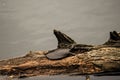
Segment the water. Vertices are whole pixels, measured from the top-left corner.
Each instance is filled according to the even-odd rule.
[[[86,44],[94,44],[96,45],[104,43],[108,38],[109,36],[109,31],[114,31],[112,30],[120,31],[120,9],[119,11],[120,5],[120,0],[0,0],[0,60],[5,59],[21,56],[25,55],[27,51],[34,50],[32,51],[41,50],[47,50],[56,48],[57,44],[57,41],[52,31],[54,29],[58,29],[72,37],[76,42]]]
[[[71,76],[61,75],[63,76],[60,75],[58,76],[42,76],[32,77],[20,79],[12,79],[13,80],[86,80],[86,77],[84,76]],[[90,80],[120,80],[120,77],[114,76],[108,76],[98,77],[90,76]],[[12,80],[9,78],[5,76],[4,77],[0,77],[0,80]]]

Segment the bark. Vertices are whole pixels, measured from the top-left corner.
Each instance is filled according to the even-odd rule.
[[[25,55],[26,56],[11,59],[5,60],[0,61],[0,74],[3,75],[8,75],[12,77],[17,77],[21,78],[26,77],[40,75],[48,75],[65,74],[70,74],[68,75],[75,74],[79,74],[83,75],[90,74],[95,74],[107,72],[119,72],[120,70],[120,40],[119,36],[120,37],[119,33],[113,32],[110,33],[111,36],[117,35],[115,37],[110,37],[110,38],[105,44],[96,46],[91,45],[87,45],[77,44],[72,39],[67,37],[67,35],[63,37],[64,34],[58,31],[53,31],[56,33],[60,33],[60,38],[56,37],[59,39],[58,42],[59,44],[64,43],[68,45],[71,45],[71,47],[68,47],[64,46],[64,48],[71,48],[71,52],[74,52],[75,54],[71,56],[58,60],[48,60],[50,59],[46,58],[46,54],[50,53],[48,52],[50,51],[31,51]],[[59,36],[59,34],[56,35]],[[111,34],[113,34],[115,35],[111,35]]]

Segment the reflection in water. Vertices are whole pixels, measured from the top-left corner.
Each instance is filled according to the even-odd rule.
[[[88,75],[86,75],[86,80],[90,80],[90,76]]]
[[[18,79],[12,79],[13,80],[88,80],[86,79],[91,80],[120,80],[120,77],[118,76],[105,76],[99,77],[91,76],[85,77],[87,76],[73,76],[61,75],[57,76],[59,75],[55,76],[41,76],[43,75],[39,76],[33,77]],[[11,78],[7,77],[8,76],[3,76],[1,77],[0,75],[0,80],[11,80]]]

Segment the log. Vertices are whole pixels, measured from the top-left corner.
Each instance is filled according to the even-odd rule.
[[[14,77],[18,77],[20,78],[33,76],[44,75],[50,75],[65,74],[69,75],[73,74],[86,75],[102,73],[102,74],[106,72],[119,72],[120,70],[120,37],[119,33],[118,33],[114,31],[110,33],[110,39],[105,43],[101,45],[96,46],[92,45],[78,44],[72,39],[63,33],[59,32],[61,31],[54,30],[56,36],[58,40],[58,48],[62,49],[67,48],[72,50],[69,51],[75,54],[59,59],[60,60],[51,60],[46,57],[46,53],[47,54],[52,50],[44,51],[32,51],[28,52],[25,56],[6,60],[1,60],[0,63],[0,74],[2,75],[6,75]],[[62,44],[60,43],[65,44],[64,47],[60,46]],[[60,37],[58,37],[59,35],[60,33]],[[65,45],[67,44],[68,46]]]

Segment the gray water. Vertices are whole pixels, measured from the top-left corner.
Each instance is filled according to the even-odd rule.
[[[55,29],[60,30],[68,35],[76,41],[76,42],[84,44],[95,44],[93,45],[103,44],[109,37],[109,32],[114,30],[119,31],[120,31],[120,0],[0,0],[0,60],[5,59],[21,56],[25,55],[28,51],[33,50],[33,51],[40,50],[48,50],[56,48],[57,45],[57,41],[52,31]]]
[[[60,75],[58,76],[42,76],[32,77],[20,79],[13,79],[11,80],[86,80],[86,77],[84,76],[70,76],[64,75]],[[98,77],[90,76],[90,80],[120,80],[120,77],[114,76],[108,76]],[[12,79],[11,78],[5,76],[1,78],[0,76],[0,80],[10,80]]]

